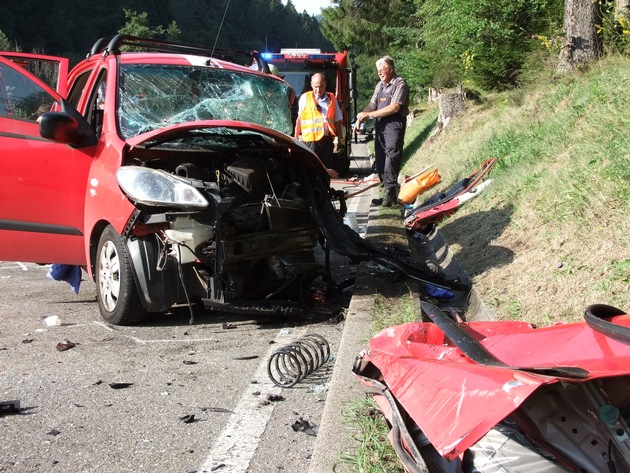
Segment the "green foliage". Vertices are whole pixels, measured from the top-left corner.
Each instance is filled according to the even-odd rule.
[[[425,0],[381,2],[374,0],[334,0],[333,7],[323,10],[322,32],[339,49],[348,49],[357,55],[356,63],[361,68],[373,68],[369,62],[374,58],[387,54],[397,60],[397,70],[409,83],[413,99],[425,94],[429,87],[447,88],[463,82],[466,86],[483,90],[512,88],[517,84],[525,65],[538,66],[537,62],[528,62],[529,54],[542,48],[540,38],[554,38],[561,30],[564,0],[472,0],[464,2],[457,0]],[[368,80],[360,73],[359,90],[373,89],[375,78]]]
[[[147,38],[161,38],[175,41],[179,39],[180,30],[179,29],[174,21],[166,28],[162,27],[161,25],[153,27],[150,26],[147,12],[138,13],[125,8],[123,8],[124,14],[127,21],[123,27],[118,31],[121,34]]]
[[[630,161],[628,152],[630,140],[630,115],[627,111],[630,98],[630,60],[622,55],[609,55],[578,74],[563,77],[552,83],[541,78],[523,92],[515,105],[512,90],[489,95],[481,105],[470,104],[466,113],[450,122],[445,132],[433,136],[405,163],[404,172],[418,170],[430,162],[438,163],[443,179],[441,191],[467,175],[485,158],[495,156],[499,159],[492,172],[489,190],[466,206],[454,219],[445,221],[442,226],[447,241],[460,248],[457,258],[467,272],[475,276],[475,283],[485,301],[492,302],[499,318],[519,318],[539,324],[580,319],[580,310],[590,303],[601,302],[624,308],[630,297],[628,251],[630,228]],[[507,202],[512,208],[507,214],[504,210]],[[423,118],[417,117],[412,127]]]
[[[418,321],[420,317],[417,304],[416,296],[410,291],[402,297],[398,294],[394,297],[379,294],[376,298],[373,314],[373,327],[375,333],[383,329],[388,327],[405,323]]]
[[[610,52],[626,54],[630,53],[630,11],[622,12],[616,16],[615,11],[615,2],[611,2],[600,0],[600,4],[602,9],[602,18],[601,25],[598,26],[598,33],[602,36],[606,50]]]
[[[7,51],[12,51],[13,49],[11,42],[4,32],[3,33],[0,29],[0,50]]]
[[[456,0],[426,0],[420,8],[419,13],[423,21],[422,34],[425,42],[424,53],[430,57],[438,55],[447,56],[451,78],[455,64],[462,82],[484,89],[500,89],[514,86],[526,57],[536,44],[531,41],[532,36],[549,28],[544,27],[551,15],[557,15],[557,8],[553,0],[478,0],[463,2]],[[562,16],[553,18],[554,25],[561,21]]]
[[[17,2],[5,2],[0,17],[0,29],[25,51],[37,50],[43,53],[69,57],[72,63],[82,59],[98,38],[111,37],[118,32],[135,35],[147,35],[201,45],[244,50],[276,51],[284,47],[305,47],[332,50],[332,45],[321,33],[318,19],[304,12],[298,13],[291,1],[286,5],[280,0],[180,0],[176,2],[169,0],[110,0],[106,2],[89,2],[74,0],[21,0]],[[126,16],[125,10],[132,15]]]
[[[349,50],[354,55],[353,66],[356,70],[359,95],[359,110],[363,109],[369,100],[379,79],[376,73],[375,63],[378,58],[389,54],[396,62],[397,71],[401,76],[414,69],[402,66],[409,51],[416,47],[420,39],[418,18],[416,14],[416,4],[406,0],[394,0],[387,2],[376,0],[333,0],[333,6],[322,11],[321,31],[332,43],[336,50]],[[412,88],[412,97],[417,90]]]

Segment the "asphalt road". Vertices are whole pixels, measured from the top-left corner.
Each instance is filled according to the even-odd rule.
[[[241,318],[197,311],[192,326],[188,309],[184,306],[134,327],[110,326],[99,317],[94,283],[84,277],[78,296],[67,284],[46,278],[49,267],[32,264],[0,262],[0,402],[19,401],[20,413],[0,415],[0,472],[237,472],[258,473],[307,471],[344,325],[327,314],[310,314],[285,320]],[[293,388],[278,388],[269,379],[266,362],[274,350],[307,333],[320,333],[329,343],[333,359]],[[339,277],[351,277],[357,268],[343,260],[332,261]],[[347,305],[350,295],[346,293],[333,302]],[[365,172],[363,160],[354,161],[357,172]],[[50,316],[58,317],[60,325],[46,326]],[[365,148],[359,145],[356,154],[359,159]],[[361,227],[360,217],[353,220]]]

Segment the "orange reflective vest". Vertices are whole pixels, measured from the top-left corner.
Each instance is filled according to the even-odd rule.
[[[328,91],[329,106],[325,117],[317,107],[317,103],[313,91],[306,92],[306,102],[305,107],[300,116],[301,130],[303,141],[308,142],[319,141],[325,134],[325,126],[327,126],[329,131],[328,135],[335,136],[335,127],[334,127],[336,111],[336,105],[333,94]]]

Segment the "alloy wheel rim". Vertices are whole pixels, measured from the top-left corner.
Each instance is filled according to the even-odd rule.
[[[118,253],[113,242],[108,241],[102,247],[99,259],[99,290],[103,306],[107,311],[111,312],[115,310],[118,301],[120,290],[120,261]]]

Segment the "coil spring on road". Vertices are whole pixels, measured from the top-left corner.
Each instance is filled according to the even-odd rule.
[[[269,377],[277,386],[284,387],[292,387],[326,363],[330,358],[330,348],[328,343],[324,337],[318,334],[313,333],[304,336],[289,344],[274,351],[269,359],[267,368]]]

